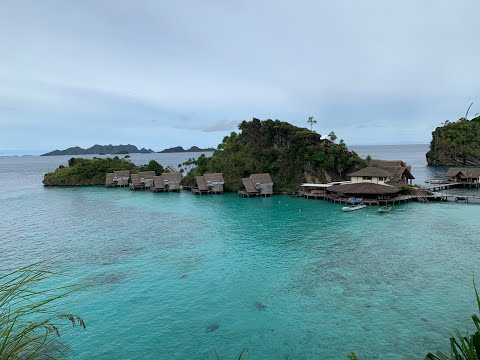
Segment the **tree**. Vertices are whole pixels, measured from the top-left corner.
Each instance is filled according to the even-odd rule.
[[[329,139],[333,142],[335,142],[335,141],[337,138],[336,134],[332,131],[328,134]]]
[[[307,122],[311,127],[312,132],[313,130],[313,125],[317,123],[317,122],[314,118],[313,116],[310,116],[307,121]]]

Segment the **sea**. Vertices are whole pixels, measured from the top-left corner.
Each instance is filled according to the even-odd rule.
[[[477,312],[473,283],[474,274],[480,274],[480,205],[459,203],[408,203],[394,206],[392,211],[382,214],[373,206],[361,211],[346,213],[341,211],[342,205],[284,195],[262,198],[242,198],[234,194],[196,196],[189,193],[155,193],[118,188],[90,187],[42,187],[43,174],[67,163],[70,156],[2,156],[0,160],[0,274],[40,261],[43,266],[63,275],[67,284],[75,283],[83,288],[61,301],[62,310],[80,315],[86,321],[87,331],[61,324],[62,340],[70,346],[72,359],[236,359],[245,348],[244,359],[346,359],[351,351],[361,359],[423,359],[428,352],[448,351],[449,337],[455,329],[472,330],[471,315]],[[427,168],[425,157],[428,145],[352,146],[359,155],[382,159],[401,159],[411,164],[416,184],[444,176],[445,168]],[[200,153],[132,154],[130,160],[139,165],[154,159],[165,165],[175,166]]]

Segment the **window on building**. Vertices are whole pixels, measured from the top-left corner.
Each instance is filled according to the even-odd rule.
[[[363,179],[366,180],[372,180],[372,177],[370,176],[364,176]]]
[[[380,181],[384,181],[384,177],[379,177],[378,180]]]

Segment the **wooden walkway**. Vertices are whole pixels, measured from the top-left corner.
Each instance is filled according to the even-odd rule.
[[[472,188],[476,188],[480,187],[480,183],[474,183],[458,182],[454,182],[456,183],[435,184],[430,184],[429,186],[425,186],[425,189],[435,192],[436,191],[446,190],[448,189],[465,187]]]
[[[418,198],[428,198],[428,197],[412,195],[402,195],[394,198],[382,200],[368,199],[363,199],[362,202],[368,205],[391,205],[413,201],[419,201]],[[301,191],[296,194],[300,197],[303,197],[307,199],[324,200],[329,201],[334,203],[349,204],[349,198],[343,197],[337,197],[327,194],[314,194],[307,192]],[[425,200],[428,201],[428,199]]]

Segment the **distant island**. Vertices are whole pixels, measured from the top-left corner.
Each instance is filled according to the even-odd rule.
[[[154,151],[150,149],[140,148],[139,150],[136,146],[128,144],[129,145],[95,145],[89,148],[85,149],[77,146],[68,148],[64,150],[57,150],[41,155],[42,156],[74,155],[103,155],[108,154],[115,155],[119,154],[142,153],[154,153]]]
[[[452,166],[456,165],[471,166],[476,166],[480,165],[480,115],[470,120],[464,117],[455,122],[446,121],[442,126],[436,128],[432,135],[432,139],[430,145],[430,149],[426,155],[428,165],[439,166]]]
[[[159,152],[160,153],[173,153],[192,152],[212,152],[216,150],[213,148],[203,148],[203,149],[196,146],[193,146],[188,149],[185,149],[181,146],[176,146],[178,147],[173,147],[165,149]]]

